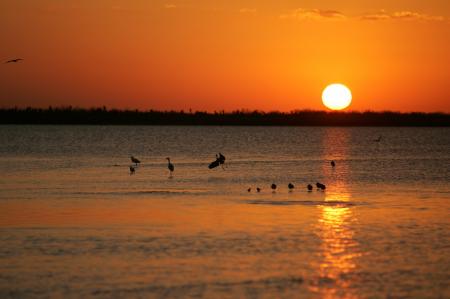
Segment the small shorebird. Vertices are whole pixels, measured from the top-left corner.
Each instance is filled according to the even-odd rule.
[[[310,184],[308,184],[307,187],[308,191],[312,191],[313,190],[313,186]]]
[[[316,185],[318,189],[325,190],[326,188],[326,186],[324,184],[317,182]]]
[[[296,187],[291,183],[288,184],[288,189],[291,191]]]
[[[141,161],[133,156],[130,157],[131,161],[135,164],[136,167],[140,162],[141,164]]]
[[[336,165],[334,160],[333,159],[330,163],[332,167],[336,167],[334,166]]]
[[[130,175],[133,175],[135,172],[135,168],[131,165],[130,167],[129,165]]]
[[[170,162],[170,158],[169,157],[165,158],[168,160],[168,166],[167,166],[169,170],[170,174],[171,176],[174,170],[174,165]]]
[[[258,187],[256,188],[257,192],[260,192],[261,190],[262,189]]]
[[[374,139],[374,142],[380,142],[382,138],[381,134],[377,139]]]
[[[251,187],[246,190],[249,192],[251,192],[252,187],[251,189]]]
[[[277,187],[278,186],[274,183],[271,184],[271,189],[272,189],[274,193],[275,191]]]

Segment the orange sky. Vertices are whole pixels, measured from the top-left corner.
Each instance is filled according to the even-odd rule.
[[[119,108],[229,110],[245,108],[267,110],[324,109],[321,100],[322,89],[329,83],[340,82],[346,84],[353,92],[352,110],[440,111],[450,112],[450,1],[446,0],[316,0],[312,1],[288,0],[271,1],[265,0],[229,1],[185,0],[162,1],[156,0],[1,0],[0,5],[0,59],[24,58],[24,62],[0,65],[0,106],[103,106]]]

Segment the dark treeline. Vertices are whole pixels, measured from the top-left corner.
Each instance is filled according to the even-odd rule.
[[[46,109],[36,108],[8,108],[0,109],[0,124],[74,124],[115,125],[234,125],[257,126],[450,126],[450,114],[440,113],[418,113],[382,112],[332,112],[303,110],[286,113],[282,112],[269,112],[240,110],[231,112],[216,112],[210,113],[199,111],[194,112],[174,111],[159,111],[151,110],[147,111],[107,109],[106,107],[88,109],[67,107],[55,108],[50,107]]]

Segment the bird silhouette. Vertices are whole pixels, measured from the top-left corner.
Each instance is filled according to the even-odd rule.
[[[296,187],[291,183],[288,184],[288,189],[291,191]]]
[[[262,189],[258,187],[256,188],[257,192],[260,192],[261,190]]]
[[[374,139],[374,142],[380,142],[382,138],[381,134],[377,139]]]
[[[316,185],[318,189],[325,190],[326,188],[326,186],[324,184],[317,182]]]
[[[251,192],[251,187],[246,190],[249,192]]]
[[[133,156],[130,157],[131,161],[135,164],[136,167],[140,162],[141,164],[141,161]]]
[[[130,175],[133,175],[135,172],[135,168],[131,165],[130,167],[129,165]]]
[[[310,184],[308,184],[307,187],[308,191],[312,191],[313,190],[313,186]]]
[[[275,191],[277,187],[278,186],[274,183],[271,184],[271,188],[274,192]]]
[[[168,160],[168,167],[170,174],[171,176],[174,170],[174,165],[170,162],[170,158],[169,157],[165,158]]]
[[[219,153],[217,159],[219,162],[219,163],[222,167],[223,168],[224,168],[224,164],[226,159],[224,155],[221,153]]]
[[[5,64],[10,63],[19,63],[17,62],[21,61],[25,59],[17,58],[16,59],[12,59],[5,62]]]
[[[333,159],[330,163],[332,167],[335,167],[336,165],[335,161]]]

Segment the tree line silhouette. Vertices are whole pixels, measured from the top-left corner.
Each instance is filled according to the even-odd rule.
[[[450,114],[444,113],[424,113],[420,112],[404,113],[388,111],[378,112],[369,111],[361,112],[351,112],[299,110],[288,112],[282,112],[274,111],[270,112],[242,110],[238,110],[230,112],[220,111],[211,112],[199,111],[164,111],[150,110],[146,111],[110,109],[103,107],[86,109],[81,108],[70,107],[26,108],[0,108],[0,124],[73,124],[86,125],[90,124],[97,125],[218,125],[241,126],[450,126]]]

